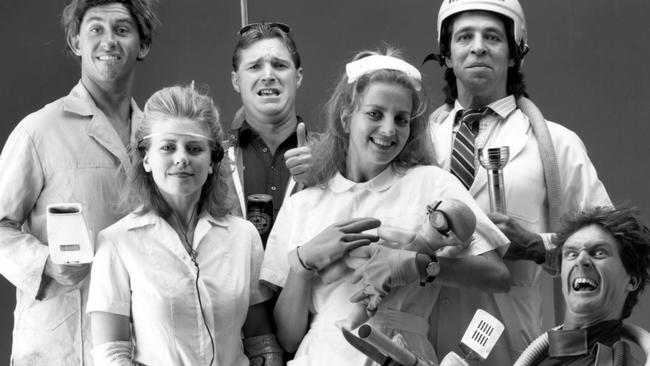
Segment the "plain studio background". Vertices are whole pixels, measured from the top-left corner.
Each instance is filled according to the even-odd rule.
[[[650,2],[643,0],[522,0],[527,18],[531,51],[525,61],[524,71],[529,92],[547,119],[558,122],[575,131],[582,139],[614,203],[630,203],[640,207],[646,219],[650,218],[650,196],[647,192],[650,170],[645,159],[650,157],[650,73],[647,68],[650,60],[649,24]],[[380,47],[384,41],[401,49],[408,60],[419,66],[425,55],[436,50],[435,23],[440,1],[422,0],[357,0],[353,1],[249,0],[249,21],[281,21],[290,25],[302,59],[305,77],[298,94],[297,111],[308,123],[308,129],[323,130],[319,122],[322,108],[345,64],[357,50]],[[141,108],[149,95],[164,86],[195,80],[197,84],[207,86],[221,110],[226,127],[240,103],[239,96],[232,90],[230,79],[232,53],[240,23],[239,1],[161,0],[157,8],[162,25],[147,59],[139,64],[136,72],[135,97]],[[0,5],[0,36],[3,52],[0,62],[0,96],[3,117],[0,123],[0,143],[4,144],[9,133],[24,116],[67,94],[78,81],[80,67],[72,57],[64,55],[64,35],[59,25],[60,13],[66,0],[21,1],[17,0],[1,0]],[[2,277],[0,281],[0,364],[8,360],[11,347],[12,312],[15,302],[14,287]],[[442,69],[431,61],[421,67],[429,94],[434,106],[442,103]],[[650,295],[645,294],[630,320],[650,330]]]

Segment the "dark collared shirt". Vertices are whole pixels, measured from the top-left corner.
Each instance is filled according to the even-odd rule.
[[[274,221],[282,203],[289,180],[291,175],[285,164],[284,156],[285,152],[297,146],[297,137],[295,131],[277,147],[275,154],[271,154],[270,150],[261,137],[244,121],[239,131],[239,144],[242,150],[243,163],[244,167],[244,187],[245,197],[251,194],[257,194],[261,193],[271,195],[273,199],[273,221]]]

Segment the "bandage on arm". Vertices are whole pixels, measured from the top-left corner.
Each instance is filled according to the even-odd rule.
[[[131,341],[111,341],[95,346],[91,351],[91,352],[95,366],[132,366],[133,364],[132,360],[133,352],[133,345]]]

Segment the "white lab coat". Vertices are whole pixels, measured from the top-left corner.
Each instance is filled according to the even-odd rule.
[[[46,224],[46,206],[52,203],[73,202],[80,203],[90,230],[95,234],[116,221],[122,216],[115,208],[119,192],[116,183],[125,177],[117,173],[120,164],[130,165],[126,148],[110,123],[82,84],[78,83],[68,95],[27,116],[15,129],[6,142],[0,161],[0,267],[0,273],[16,287],[16,303],[11,361],[13,365],[46,365],[51,366],[92,365],[89,317],[83,313],[87,298],[88,278],[73,286],[63,286],[52,280],[45,286],[42,275],[48,255]],[[132,132],[137,129],[142,114],[132,100]]]
[[[541,267],[530,261],[504,261],[510,270],[512,287],[508,294],[496,294],[446,288],[441,291],[438,313],[432,316],[430,338],[441,355],[455,349],[476,308],[487,310],[505,323],[507,329],[484,365],[511,365],[530,342],[542,333],[542,298],[540,276]],[[527,116],[516,108],[505,120],[495,121],[488,133],[485,145],[476,148],[509,146],[510,158],[503,172],[505,185],[507,210],[527,230],[538,233],[549,232],[548,209],[543,169],[537,142]],[[588,156],[584,145],[578,136],[567,128],[552,122],[547,122],[557,157],[560,175],[561,215],[596,206],[611,206],[611,201]],[[443,121],[431,121],[431,135],[438,165],[449,171],[453,139],[453,125],[458,105]],[[485,212],[490,212],[486,170],[478,164],[474,183],[470,188],[470,193]],[[550,235],[546,235],[547,243]]]

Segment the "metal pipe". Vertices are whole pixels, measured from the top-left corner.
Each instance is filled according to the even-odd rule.
[[[248,11],[247,0],[240,0],[241,20],[241,26],[242,28],[247,25],[249,24],[248,19]]]

